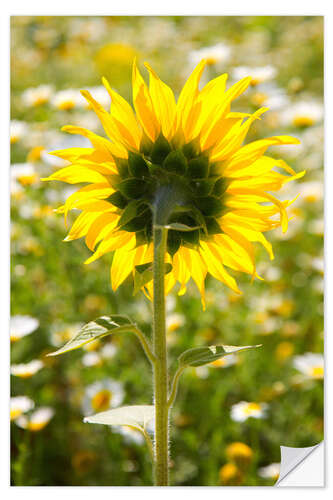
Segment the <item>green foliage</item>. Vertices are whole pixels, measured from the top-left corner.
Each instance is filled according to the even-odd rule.
[[[189,367],[196,367],[211,363],[223,357],[237,352],[251,349],[261,347],[261,345],[251,346],[230,346],[224,345],[216,346],[212,346],[193,348],[186,351],[181,354],[178,359],[180,366]]]
[[[68,352],[79,348],[92,341],[114,333],[120,333],[130,331],[134,325],[128,317],[123,315],[114,315],[110,317],[103,316],[95,320],[90,322],[81,329],[79,331],[66,345],[54,352],[49,354],[49,356],[54,356]]]

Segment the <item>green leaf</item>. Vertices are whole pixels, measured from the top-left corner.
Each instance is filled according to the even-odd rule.
[[[154,406],[150,405],[137,405],[133,406],[125,406],[99,413],[91,416],[85,417],[83,421],[86,423],[92,423],[106,425],[124,425],[146,430],[148,425],[154,420],[155,414]]]
[[[210,346],[195,348],[190,349],[185,351],[180,355],[178,359],[180,366],[186,367],[187,366],[196,367],[204,365],[210,363],[227,355],[242,351],[256,348],[261,346],[262,344],[258,345],[250,346],[230,346],[226,345],[214,346]]]
[[[96,339],[101,338],[107,335],[119,332],[124,332],[129,331],[135,326],[128,317],[123,315],[112,315],[111,317],[103,316],[84,325],[73,338],[62,347],[56,351],[47,355],[48,356],[55,356],[70,351],[74,350]]]
[[[167,228],[166,229],[185,232],[193,231],[200,228],[202,226],[197,226],[191,227],[185,224],[174,222],[176,223],[171,223],[163,227]]]
[[[134,286],[133,295],[136,295],[141,289],[145,285],[153,279],[153,262],[135,266],[134,279]],[[172,271],[172,265],[169,263],[165,263],[165,275]]]
[[[149,175],[149,170],[147,165],[145,161],[142,156],[137,154],[130,151],[128,154],[128,162],[130,174],[134,177],[140,178],[141,177]]]

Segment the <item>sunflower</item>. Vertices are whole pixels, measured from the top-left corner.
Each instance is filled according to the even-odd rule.
[[[153,261],[152,220],[152,206],[157,192],[164,186],[180,194],[169,219],[166,261],[171,264],[165,278],[166,294],[179,282],[180,286],[179,295],[185,293],[188,281],[192,278],[200,291],[204,305],[204,284],[207,272],[239,294],[236,281],[226,268],[246,273],[253,278],[259,277],[256,272],[253,242],[260,242],[273,260],[273,250],[263,233],[281,225],[283,231],[287,231],[288,219],[286,209],[291,202],[279,200],[270,193],[280,190],[286,182],[303,176],[305,172],[297,173],[282,160],[273,159],[265,154],[269,146],[300,143],[291,136],[275,136],[243,144],[250,127],[269,108],[261,108],[252,114],[230,111],[231,103],[251,85],[251,77],[245,77],[226,90],[227,73],[216,77],[199,90],[199,82],[207,61],[203,60],[196,67],[185,84],[176,102],[173,92],[157,75],[149,65],[145,64],[149,74],[149,89],[134,62],[133,67],[133,108],[102,78],[111,99],[111,112],[107,112],[86,90],[81,92],[100,120],[107,138],[98,135],[82,127],[69,125],[62,128],[69,133],[82,135],[90,140],[92,148],[77,147],[51,152],[70,163],[44,180],[59,180],[70,184],[85,183],[77,192],[73,193],[57,211],[64,214],[66,220],[68,211],[75,208],[81,211],[64,241],[69,241],[84,237],[87,247],[94,252],[86,262],[90,263],[109,252],[114,252],[111,270],[111,283],[114,291],[138,267]],[[144,284],[145,293],[152,296],[152,281]]]

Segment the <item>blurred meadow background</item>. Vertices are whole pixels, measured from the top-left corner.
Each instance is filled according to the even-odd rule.
[[[136,339],[132,335],[113,336],[57,358],[44,357],[71,338],[81,324],[104,314],[124,313],[134,318],[149,336],[151,320],[151,305],[142,294],[133,297],[130,277],[115,294],[111,290],[109,273],[111,254],[86,267],[83,263],[90,253],[81,240],[65,243],[66,229],[62,216],[54,213],[73,190],[63,183],[42,183],[39,178],[48,176],[63,163],[46,153],[55,149],[89,145],[83,138],[59,132],[64,124],[80,125],[102,134],[96,115],[86,107],[78,90],[87,89],[107,108],[110,100],[101,85],[101,76],[106,76],[114,89],[130,100],[132,58],[137,57],[141,70],[146,60],[178,94],[190,72],[203,57],[210,60],[203,81],[228,71],[230,83],[250,74],[253,83],[232,109],[251,112],[263,105],[271,107],[262,120],[253,124],[248,140],[282,134],[298,136],[302,145],[271,148],[270,154],[283,158],[297,171],[308,170],[304,179],[286,185],[281,196],[291,199],[300,195],[288,212],[293,219],[285,236],[278,230],[267,235],[275,250],[274,261],[257,245],[258,272],[265,280],[252,283],[247,276],[237,276],[244,295],[238,296],[215,280],[207,279],[207,309],[203,314],[199,294],[193,283],[184,297],[177,297],[177,290],[167,297],[170,370],[175,371],[178,354],[189,347],[222,343],[236,345],[264,344],[260,349],[231,356],[204,367],[187,369],[180,383],[178,398],[172,412],[171,455],[171,480],[173,485],[273,485],[279,473],[280,445],[299,447],[315,446],[323,437],[323,103],[323,17],[11,17],[11,277],[11,480],[13,485],[152,485],[150,457],[141,435],[128,429],[84,424],[82,417],[123,404],[151,404],[151,369]]]

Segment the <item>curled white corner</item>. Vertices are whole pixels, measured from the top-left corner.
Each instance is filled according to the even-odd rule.
[[[303,448],[299,448],[280,446],[281,452],[281,462],[279,478],[275,484],[275,486],[296,486],[300,487],[305,486],[320,487],[324,486],[324,441],[314,446]]]

